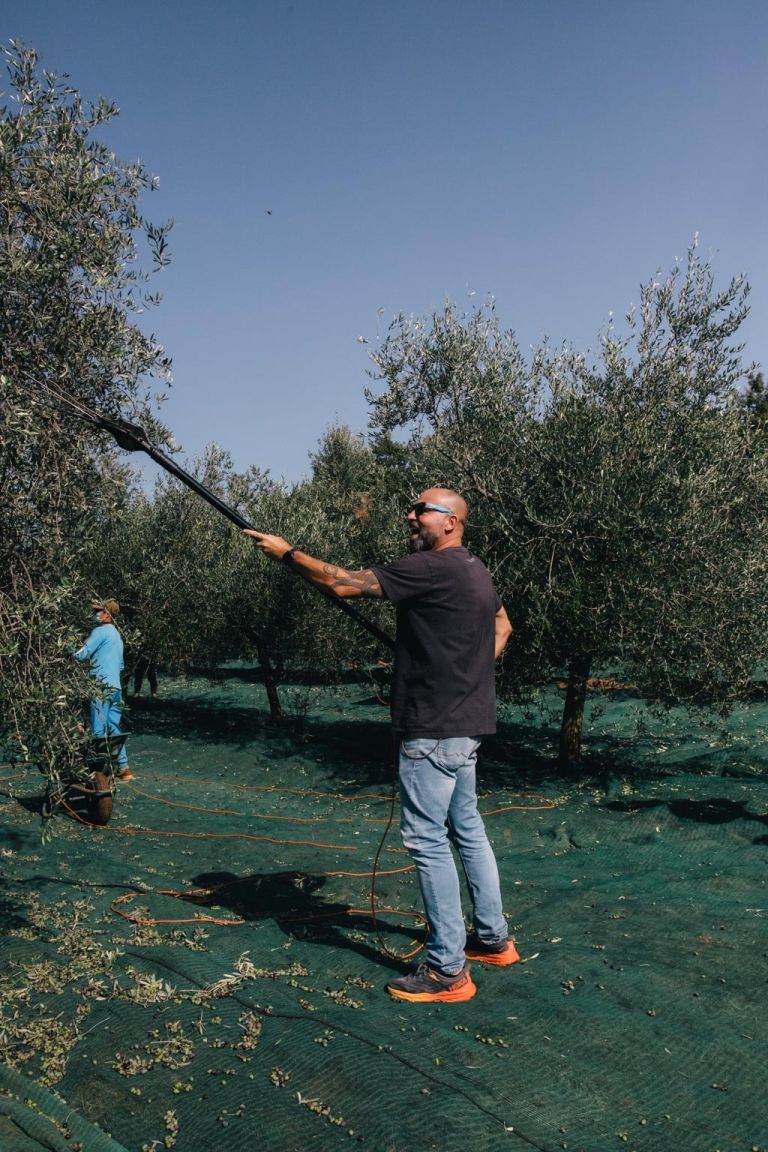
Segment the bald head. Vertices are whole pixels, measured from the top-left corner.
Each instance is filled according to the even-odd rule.
[[[438,487],[424,490],[408,514],[408,521],[411,534],[410,547],[411,552],[427,550],[440,550],[444,548],[461,546],[467,515],[467,506],[463,497],[453,490]]]
[[[420,499],[436,503],[451,508],[460,522],[462,530],[466,523],[468,515],[468,507],[464,498],[456,491],[444,488],[432,488],[421,494]]]

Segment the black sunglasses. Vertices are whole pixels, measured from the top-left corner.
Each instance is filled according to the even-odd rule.
[[[417,501],[410,506],[407,510],[407,514],[415,513],[418,518],[426,511],[433,511],[444,514],[455,515],[454,510],[447,507],[426,501]]]

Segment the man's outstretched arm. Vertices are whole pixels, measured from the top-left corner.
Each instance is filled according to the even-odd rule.
[[[368,597],[377,598],[384,598],[384,594],[376,577],[370,569],[352,571],[330,564],[291,547],[284,539],[250,529],[244,529],[244,532],[253,538],[258,546],[266,555],[275,560],[283,560],[286,554],[292,552],[290,566],[301,576],[321,589],[329,591],[342,598]]]

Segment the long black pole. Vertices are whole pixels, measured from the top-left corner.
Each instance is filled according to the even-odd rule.
[[[81,414],[109,432],[120,446],[129,451],[142,451],[168,472],[175,476],[239,528],[257,530],[248,520],[228,505],[149,441],[143,429],[124,420],[107,417],[93,412],[77,401],[76,406]],[[333,592],[326,592],[313,585],[318,591],[383,644],[391,649],[395,647],[392,637],[358,612],[355,608]]]

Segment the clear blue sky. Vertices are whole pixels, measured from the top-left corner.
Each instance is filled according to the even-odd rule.
[[[158,280],[164,301],[152,315],[152,328],[174,360],[175,383],[162,414],[190,457],[212,440],[230,450],[238,467],[256,464],[293,482],[308,472],[308,457],[328,424],[339,421],[364,431],[368,414],[363,395],[370,348],[397,312],[429,314],[450,300],[465,308],[492,293],[503,325],[514,330],[523,349],[545,337],[590,349],[611,310],[620,318],[638,297],[638,286],[685,254],[695,232],[721,283],[744,271],[752,284],[752,313],[743,330],[746,359],[768,360],[765,320],[768,297],[766,86],[768,79],[768,2],[761,0],[313,0],[7,0],[0,15],[0,39],[18,38],[38,48],[47,69],[66,73],[85,97],[108,96],[122,109],[107,138],[123,159],[141,158],[161,183],[143,207],[152,220],[174,217],[171,265]]]

